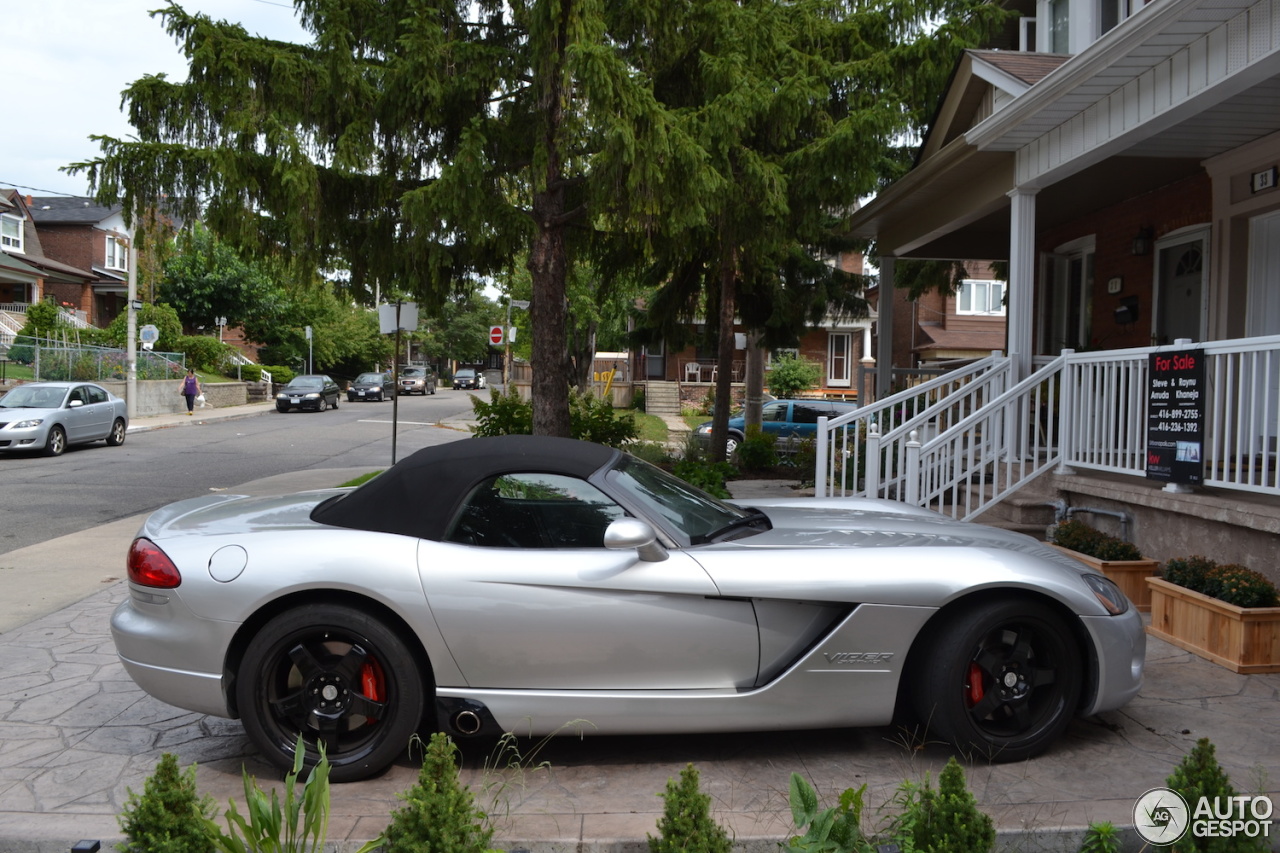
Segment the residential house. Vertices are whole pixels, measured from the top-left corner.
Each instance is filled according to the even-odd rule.
[[[65,284],[53,284],[49,292],[62,302],[70,302],[87,315],[91,324],[104,327],[126,308],[128,293],[129,259],[129,230],[125,225],[120,206],[103,206],[87,198],[61,196],[29,198],[30,215],[38,227],[46,255],[61,262],[93,273],[93,279],[75,288]]]
[[[822,385],[814,393],[834,398],[852,399],[857,397],[857,368],[871,358],[871,329],[876,317],[873,311],[870,317],[856,318],[832,314],[822,322],[803,331],[796,348],[768,354],[770,360],[784,352],[805,358],[823,365]],[[707,336],[705,324],[695,324],[694,335],[697,343],[676,350],[663,341],[632,353],[631,373],[640,381],[679,383],[686,388],[683,395],[686,400],[704,397],[709,387],[718,380],[718,341]],[[735,325],[735,355],[729,368],[733,384],[745,381],[748,338],[747,330],[739,325]],[[862,274],[863,260],[860,254],[843,254],[832,261],[846,272]]]
[[[1137,540],[1159,557],[1208,551],[1265,568],[1248,554],[1273,553],[1280,530],[1274,507],[1280,487],[1275,458],[1277,391],[1280,307],[1280,4],[1269,0],[1014,0],[1023,17],[991,49],[967,51],[958,65],[912,171],[850,216],[852,234],[879,241],[882,287],[892,287],[898,258],[960,259],[978,257],[1008,261],[1007,344],[1015,383],[1066,349],[1116,354],[1143,377],[1145,352],[1127,349],[1182,341],[1209,342],[1224,354],[1211,381],[1225,408],[1209,410],[1205,486],[1188,505],[1173,508],[1148,493],[1160,485],[1143,481],[1146,406],[1135,381],[1079,398],[1094,434],[1075,423],[1055,487],[1070,500],[1113,509],[1150,507]],[[1071,356],[1074,373],[1063,374],[1063,394],[1104,361]],[[885,388],[894,364],[894,336],[881,336],[876,350]],[[898,329],[892,299],[879,309],[884,329]],[[1258,548],[1243,542],[1259,529],[1271,538]],[[1107,443],[1124,451],[1101,462]],[[1210,531],[1199,521],[1222,518]],[[1163,527],[1155,519],[1162,510],[1170,521]]]
[[[59,258],[49,257],[43,243],[43,235],[37,228],[32,212],[32,200],[13,190],[0,190],[0,334],[7,344],[25,322],[23,316],[28,305],[51,296],[61,304],[74,321],[87,322],[90,287],[96,277],[94,273]]]

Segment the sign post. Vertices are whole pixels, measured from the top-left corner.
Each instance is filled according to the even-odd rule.
[[[1203,482],[1203,438],[1205,411],[1205,372],[1203,351],[1196,349],[1184,349],[1152,353],[1149,357],[1147,451],[1146,478],[1166,482],[1165,491],[1186,492]]]
[[[378,307],[380,334],[395,334],[394,353],[392,361],[392,374],[394,390],[393,396],[392,441],[391,445],[392,457],[392,465],[396,463],[397,449],[399,380],[399,351],[402,331],[416,332],[418,325],[418,307],[416,302],[398,302],[383,304]]]

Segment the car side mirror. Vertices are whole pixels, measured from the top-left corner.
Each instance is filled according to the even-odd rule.
[[[668,559],[668,551],[657,539],[656,531],[646,522],[635,518],[619,518],[610,523],[604,534],[604,546],[611,550],[635,550],[642,561],[651,562],[660,562]]]
[[[84,405],[84,401],[77,399],[73,400],[68,403],[69,408],[76,408],[80,407]]]

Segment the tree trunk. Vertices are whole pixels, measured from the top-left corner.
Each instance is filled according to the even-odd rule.
[[[559,143],[565,112],[563,72],[566,17],[570,9],[567,3],[550,25],[548,35],[553,43],[544,46],[547,51],[546,65],[535,74],[540,111],[543,118],[542,145],[545,164],[540,183],[533,189],[532,212],[536,230],[528,261],[532,282],[531,319],[534,332],[531,356],[532,429],[535,435],[570,437],[571,429],[568,400],[568,361],[566,331],[566,282],[568,262],[565,241],[565,198],[562,156]]]
[[[747,337],[744,398],[744,414],[745,428],[762,427],[762,413],[765,358],[765,352],[760,346],[760,332],[749,332]]]
[[[736,312],[736,291],[737,253],[735,249],[729,251],[728,255],[722,262],[720,277],[719,331],[713,427],[712,459],[722,461],[726,459],[728,421],[732,405],[731,383],[732,379],[732,363],[734,348],[734,323]]]

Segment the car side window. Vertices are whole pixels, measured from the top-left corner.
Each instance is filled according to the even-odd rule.
[[[78,401],[85,405],[89,402],[86,393],[86,388],[83,386],[79,386],[74,388],[68,398],[68,405],[73,402]]]
[[[455,543],[492,547],[531,548],[602,548],[604,533],[610,522],[626,515],[624,510],[595,487],[583,480],[567,476],[536,473],[514,473],[492,477],[479,484],[467,498],[446,539]]]
[[[826,406],[820,408],[821,404],[794,403],[793,408],[792,422],[803,424],[816,424],[818,420],[819,416],[828,414]]]
[[[88,395],[88,402],[94,404],[107,402],[107,395],[104,389],[86,385],[85,389]]]
[[[772,402],[765,405],[762,409],[762,421],[767,422],[785,422],[787,417],[788,405],[786,402]]]

